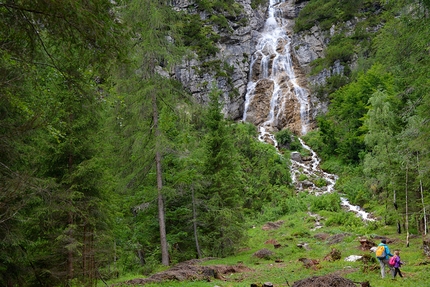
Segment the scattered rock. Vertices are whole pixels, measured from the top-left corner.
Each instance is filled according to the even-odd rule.
[[[273,245],[275,249],[282,247],[283,246],[279,243],[278,243],[276,239],[271,239],[267,240],[264,244],[271,244]]]
[[[332,248],[331,252],[324,257],[324,261],[336,261],[341,259],[341,254],[340,250],[336,249],[337,248]]]
[[[258,251],[253,254],[253,256],[259,258],[264,259],[262,258],[266,259],[270,259],[270,257],[275,253],[270,250],[266,249],[262,249]]]
[[[295,282],[292,287],[357,287],[355,283],[352,281],[336,275],[327,275],[325,276],[315,276],[298,281]]]
[[[290,156],[292,160],[293,160],[300,163],[302,162],[302,158],[299,152],[292,152]]]
[[[277,240],[275,239],[271,239],[267,240],[264,244],[274,244],[272,245],[278,244]]]
[[[310,230],[312,230],[313,231],[323,227],[323,226],[322,222],[321,222],[324,218],[318,214],[310,213],[312,212],[308,211],[308,215],[314,219],[315,221],[314,228]]]
[[[373,247],[377,245],[372,241],[366,238],[361,238],[359,239],[360,245],[360,249],[364,251],[369,250],[371,250],[372,246]]]
[[[313,187],[314,185],[311,181],[307,180],[304,180],[301,182],[304,189],[305,188]]]
[[[351,255],[347,257],[343,260],[345,261],[350,262],[355,262],[363,258],[363,256],[357,255]]]
[[[278,220],[280,221],[273,222],[269,222],[264,225],[263,225],[262,229],[265,230],[272,230],[280,228],[283,225],[284,221],[282,220]]]
[[[297,259],[302,262],[307,269],[311,269],[316,270],[320,268],[317,266],[319,263],[319,261],[315,259],[305,258],[303,258]]]
[[[330,235],[326,233],[317,233],[319,234],[315,234],[314,237],[315,238],[319,240],[325,241]]]
[[[342,233],[331,236],[327,239],[327,243],[331,245],[340,243],[341,242],[345,239],[344,238],[350,235],[349,233]]]
[[[311,250],[311,249],[308,243],[301,243],[297,244],[297,247],[306,249],[307,250]]]

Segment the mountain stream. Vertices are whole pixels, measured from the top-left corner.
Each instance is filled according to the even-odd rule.
[[[278,149],[278,145],[273,133],[289,125],[285,120],[285,115],[289,110],[288,103],[295,103],[295,111],[299,116],[300,127],[295,129],[295,132],[304,135],[308,132],[310,120],[310,108],[309,91],[299,85],[293,68],[293,63],[291,55],[291,39],[288,34],[288,27],[292,27],[292,21],[283,17],[287,5],[295,5],[292,0],[270,0],[267,20],[256,47],[256,51],[251,58],[249,79],[246,94],[243,121],[248,121],[248,116],[252,113],[252,122],[258,126],[259,132],[259,140],[273,145]],[[299,138],[301,145],[312,155],[304,157],[297,152],[291,153],[291,174],[293,183],[297,192],[305,191],[317,195],[334,192],[337,176],[323,171],[320,167],[320,160],[315,152]],[[373,221],[372,216],[361,208],[350,203],[346,197],[341,196],[341,204],[345,209],[354,213],[365,221]],[[267,88],[263,94],[266,98],[256,99],[256,91],[260,85]],[[322,187],[318,186],[314,183],[318,179],[325,179],[326,185]],[[265,103],[267,107],[260,107]],[[256,120],[257,115],[260,120]]]

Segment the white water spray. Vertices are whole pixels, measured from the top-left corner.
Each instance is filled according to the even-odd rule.
[[[264,29],[256,46],[256,52],[251,56],[250,71],[245,99],[245,110],[243,116],[243,121],[247,121],[249,112],[255,113],[251,104],[254,100],[257,85],[269,82],[273,84],[273,91],[266,96],[270,96],[269,107],[264,108],[269,112],[265,115],[259,115],[264,119],[260,122],[252,121],[265,130],[274,131],[284,128],[281,123],[285,121],[287,110],[286,102],[290,98],[295,98],[300,108],[300,115],[301,127],[300,134],[306,134],[308,130],[310,111],[309,95],[308,91],[297,83],[290,51],[291,51],[291,40],[287,33],[286,27],[289,20],[282,18],[282,8],[280,4],[286,3],[286,0],[270,0],[268,12],[268,17],[265,23]]]

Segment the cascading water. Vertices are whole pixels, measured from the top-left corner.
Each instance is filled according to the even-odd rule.
[[[295,74],[291,54],[291,42],[287,32],[287,27],[291,27],[289,20],[282,17],[286,4],[295,5],[293,0],[270,0],[267,19],[262,33],[256,47],[256,51],[251,58],[249,78],[247,88],[243,121],[253,122],[259,129],[259,140],[272,144],[277,148],[277,143],[273,133],[284,128],[288,128],[298,134],[304,135],[308,132],[310,120],[310,111],[309,92],[298,84]],[[318,195],[333,192],[337,176],[327,173],[320,169],[320,160],[315,152],[300,139],[302,146],[310,152],[311,156],[304,158],[298,153],[292,153],[291,162],[291,173],[294,185],[298,191],[307,191]],[[357,206],[351,205],[346,198],[341,197],[341,204],[347,209],[354,212],[364,220],[373,220],[370,215]],[[303,174],[307,179],[324,179],[327,184],[320,188],[311,180],[299,181],[298,177]]]
[[[282,18],[284,5],[287,0],[270,0],[270,5],[268,11],[268,16],[262,33],[256,47],[256,51],[251,58],[250,69],[243,120],[251,122],[259,126],[264,138],[266,132],[274,132],[286,127],[300,134],[307,134],[310,118],[310,108],[309,95],[308,91],[297,83],[290,51],[291,49],[291,41],[286,28],[289,24],[289,20]]]

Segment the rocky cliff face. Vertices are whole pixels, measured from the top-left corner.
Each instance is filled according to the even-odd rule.
[[[249,59],[254,51],[257,32],[264,24],[267,7],[261,7],[255,10],[251,9],[251,0],[235,0],[242,8],[242,14],[233,19],[229,17],[228,22],[232,32],[218,31],[221,37],[218,44],[219,52],[213,59],[206,59],[207,61],[216,60],[220,60],[229,66],[230,75],[224,76],[218,76],[216,72],[212,71],[204,71],[200,68],[203,63],[196,58],[188,60],[184,60],[182,64],[176,67],[171,76],[179,80],[192,94],[199,103],[206,104],[208,101],[208,95],[214,84],[223,94],[224,107],[223,111],[227,118],[238,119],[242,117],[244,106],[244,97],[248,80],[249,66]],[[177,9],[190,11],[194,11],[195,5],[194,0],[177,0],[173,3]],[[203,19],[209,16],[201,12],[199,16]],[[243,24],[243,17],[247,20],[245,26]],[[242,20],[240,25],[237,21]]]
[[[204,71],[200,69],[202,62],[196,58],[185,60],[171,72],[171,76],[179,80],[192,94],[199,103],[204,104],[208,103],[208,94],[214,85],[223,92],[224,107],[223,111],[226,117],[238,120],[243,118],[245,112],[245,100],[248,82],[254,81],[261,76],[260,62],[250,68],[251,58],[256,51],[256,46],[261,37],[268,14],[269,0],[265,6],[255,10],[251,9],[251,0],[235,0],[242,8],[242,14],[233,19],[229,16],[228,21],[232,32],[217,31],[221,37],[218,44],[219,52],[213,59],[207,59],[205,61],[220,60],[231,67],[229,75],[219,76],[215,71]],[[309,86],[323,84],[326,78],[334,74],[343,72],[343,66],[337,65],[328,70],[324,70],[319,74],[311,77],[307,76],[310,71],[310,63],[317,58],[324,57],[324,51],[331,35],[334,31],[321,31],[316,25],[309,31],[293,34],[294,19],[308,1],[292,0],[285,0],[271,5],[276,7],[276,19],[282,19],[284,29],[288,36],[291,59],[293,65],[295,81],[307,91],[307,104],[306,108],[308,129],[312,129],[315,116],[320,111],[326,110],[326,105],[309,92]],[[289,94],[283,102],[284,112],[272,126],[272,131],[288,128],[298,134],[303,133],[303,110],[300,106],[300,101],[294,94],[294,86],[289,82],[291,78],[282,72],[278,81],[283,94]],[[255,88],[253,101],[248,104],[253,109],[248,115],[247,120],[259,126],[265,121],[270,108],[270,97],[275,87],[273,82],[267,79],[259,81]],[[174,0],[173,3],[176,9],[190,11],[195,11],[195,5],[194,0]],[[247,25],[238,24],[237,20],[247,19]],[[282,42],[276,50],[285,49]],[[200,13],[200,17],[204,19],[207,15]]]

